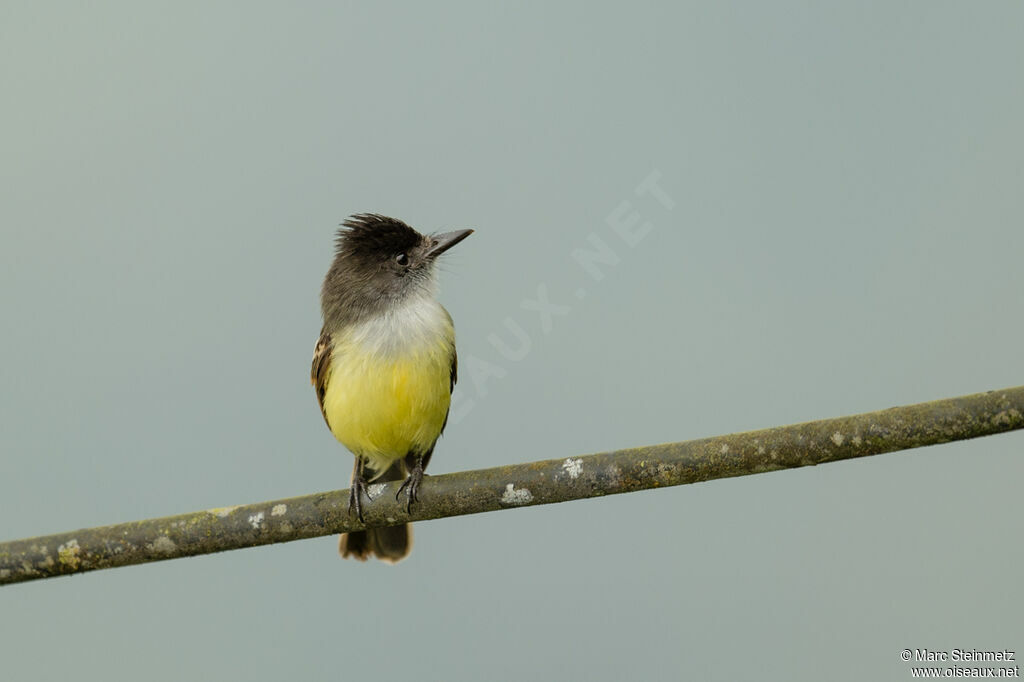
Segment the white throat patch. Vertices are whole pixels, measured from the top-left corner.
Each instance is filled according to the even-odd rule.
[[[433,351],[438,347],[453,343],[454,329],[449,313],[431,296],[421,294],[379,315],[355,325],[344,334],[349,342],[360,347],[367,352],[388,356],[399,354],[403,355],[420,351]]]

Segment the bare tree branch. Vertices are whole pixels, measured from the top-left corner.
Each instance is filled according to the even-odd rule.
[[[979,437],[1024,428],[1024,388],[1019,387],[856,415],[697,440],[428,477],[421,489],[420,500],[409,515],[395,498],[396,483],[369,486],[373,500],[365,508],[366,526],[378,526],[581,499],[811,465]],[[361,529],[365,526],[347,512],[347,489],[254,504],[223,508],[0,543],[0,584],[4,584],[320,536]]]

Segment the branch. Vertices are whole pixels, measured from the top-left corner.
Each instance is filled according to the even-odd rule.
[[[574,500],[805,466],[979,437],[1024,428],[1024,388],[1019,387],[856,415],[691,441],[635,448],[573,458],[545,461],[427,477],[410,515],[395,498],[397,483],[370,485],[372,503],[365,507],[366,526],[347,513],[348,490],[343,490],[205,511],[0,543],[0,585],[4,584],[328,535],[378,526]]]

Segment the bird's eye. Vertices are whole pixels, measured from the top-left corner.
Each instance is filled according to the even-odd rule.
[[[400,253],[394,258],[399,265],[404,266],[408,265],[409,261],[408,257],[406,253]]]

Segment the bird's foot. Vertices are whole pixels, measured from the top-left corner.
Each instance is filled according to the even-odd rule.
[[[412,469],[408,476],[399,488],[396,494],[396,499],[399,498],[404,490],[406,495],[407,507],[406,511],[410,514],[412,504],[418,501],[418,490],[425,474],[422,464],[418,462]]]
[[[366,479],[360,475],[354,475],[351,482],[348,512],[350,515],[354,510],[360,522],[366,523],[363,517],[361,499],[363,495],[366,495],[367,499],[371,499],[368,492]]]

